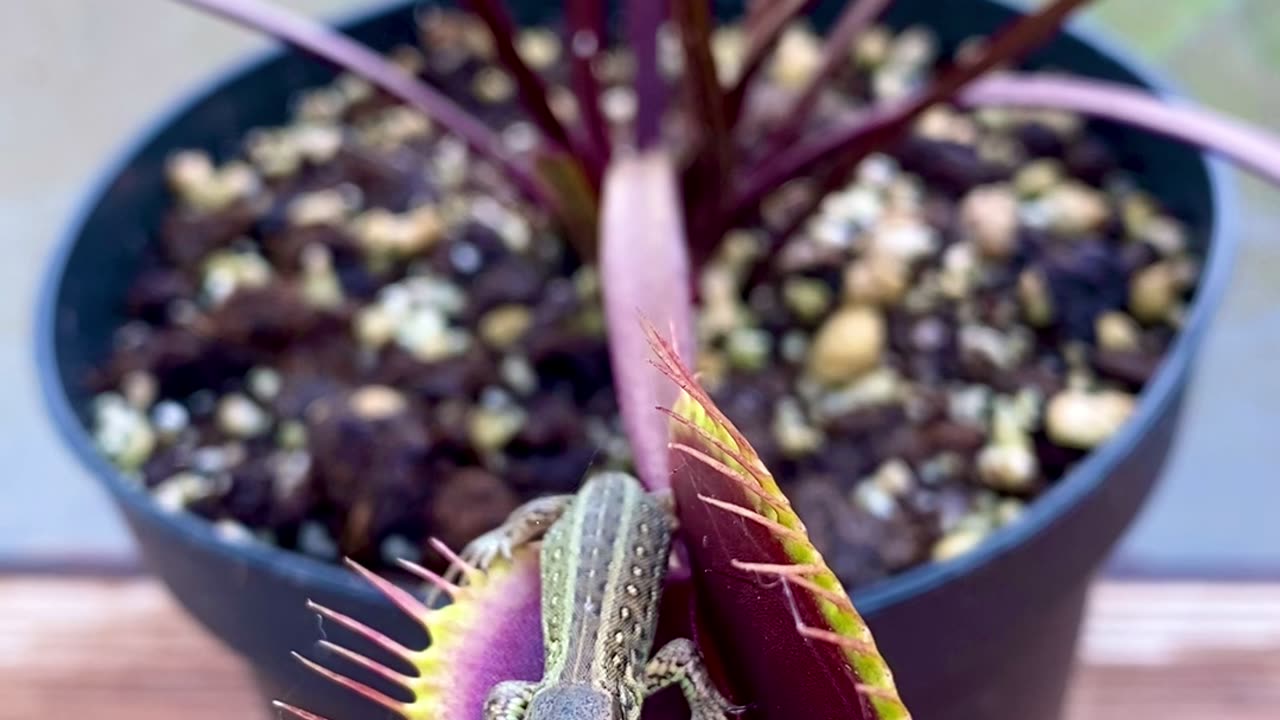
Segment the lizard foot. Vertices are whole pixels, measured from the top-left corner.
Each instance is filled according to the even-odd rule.
[[[537,683],[518,681],[505,681],[499,683],[492,688],[485,702],[483,709],[484,720],[522,720],[526,717],[529,704],[537,688]]]
[[[501,527],[477,537],[463,549],[461,556],[463,560],[481,570],[488,570],[499,559],[510,560],[514,551],[514,545],[509,532],[505,528]]]

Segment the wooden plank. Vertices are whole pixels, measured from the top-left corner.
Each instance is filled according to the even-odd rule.
[[[1148,583],[1104,584],[1095,587],[1080,652],[1081,663],[1074,682],[1069,720],[1275,720],[1280,717],[1280,584],[1268,583]]]
[[[38,718],[93,718],[97,720],[217,720],[270,720],[243,665],[182,613],[156,582],[141,578],[92,579],[43,576],[0,576],[0,720],[32,720]],[[1280,717],[1280,584],[1252,583],[1132,582],[1100,584],[1093,595],[1067,720],[1274,720]]]
[[[256,720],[267,717],[242,664],[181,611],[158,583],[142,579],[77,579],[0,577],[0,702],[0,717],[4,720],[33,720],[47,718],[92,718],[96,720],[207,720],[233,718]]]

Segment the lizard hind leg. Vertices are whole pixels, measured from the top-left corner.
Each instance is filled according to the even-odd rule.
[[[537,689],[537,683],[519,681],[503,681],[494,686],[487,697],[483,710],[485,720],[524,720],[527,715],[530,702]]]
[[[701,657],[692,641],[686,638],[671,641],[661,648],[647,664],[644,671],[645,697],[649,696],[671,685],[679,686],[690,708],[693,720],[724,720],[729,714],[739,712],[744,709],[733,705],[721,695],[712,682]]]

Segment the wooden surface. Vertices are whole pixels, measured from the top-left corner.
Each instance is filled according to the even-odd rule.
[[[97,720],[269,720],[243,666],[175,606],[161,587],[146,578],[86,579],[56,577],[0,576],[0,720],[43,720],[47,718],[86,718]],[[1129,583],[1102,585],[1095,589],[1067,720],[1275,720],[1280,717],[1280,584]]]

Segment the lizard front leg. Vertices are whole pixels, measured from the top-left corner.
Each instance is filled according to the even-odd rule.
[[[674,640],[662,647],[646,665],[643,679],[646,697],[674,684],[679,686],[690,708],[693,720],[724,720],[729,713],[741,710],[727,701],[714,686],[699,653],[691,640],[682,638]]]
[[[505,681],[499,683],[492,688],[486,699],[483,710],[484,720],[524,720],[530,703],[538,687],[538,683],[519,681]]]
[[[516,508],[501,526],[479,536],[466,546],[461,554],[463,559],[481,569],[488,569],[497,558],[510,559],[514,550],[539,539],[564,513],[574,499],[575,495],[558,495],[534,499]]]

